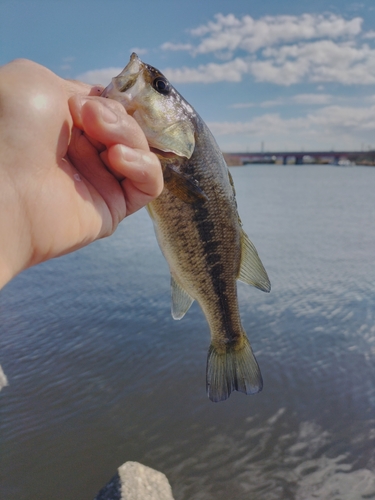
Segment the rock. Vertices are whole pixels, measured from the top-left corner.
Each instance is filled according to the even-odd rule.
[[[119,468],[116,474],[100,491],[94,500],[174,500],[173,497],[171,487],[166,476],[162,473],[136,462],[128,461]]]
[[[0,390],[4,387],[8,385],[7,377],[6,376],[2,369],[1,364],[0,366]]]
[[[122,500],[121,487],[121,482],[120,477],[117,472],[116,475],[101,489],[97,495],[94,500]]]

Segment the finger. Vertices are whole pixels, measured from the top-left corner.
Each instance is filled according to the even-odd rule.
[[[122,175],[126,179],[121,183],[124,190],[127,208],[127,215],[137,210],[158,196],[159,196],[163,189],[163,177],[160,163],[155,154],[127,147],[118,143],[108,149],[107,157],[107,161],[113,171],[117,172],[117,178]]]
[[[112,167],[109,162],[108,157],[108,150],[106,149],[100,153],[100,157],[102,161],[106,167],[119,182],[123,181],[125,178],[125,176],[113,168]]]
[[[100,96],[102,93],[104,89],[104,86],[100,85],[94,85],[91,89],[89,95],[90,96]]]
[[[129,179],[125,179],[122,183],[122,187],[124,192],[124,196],[126,201],[126,217],[134,213],[144,207],[149,203],[155,199],[155,197],[149,195],[138,189],[136,185],[132,183]]]
[[[128,147],[123,145],[118,144],[108,149],[107,160],[110,166],[120,175],[131,180],[135,184],[144,192],[151,196],[155,197],[159,195],[163,187],[163,181],[160,163],[156,155],[150,152],[146,152]]]
[[[95,91],[93,86],[82,82],[77,80],[61,79],[66,92],[69,98],[78,94],[79,95],[87,96],[92,95],[99,95]]]
[[[94,139],[85,133],[83,131],[83,134],[87,139],[99,153],[101,153],[107,150],[105,145],[101,142],[95,139]]]
[[[73,96],[69,101],[69,104],[74,124],[83,130],[92,138],[104,144],[107,148],[117,143],[126,145],[133,148],[149,151],[147,140],[138,124],[125,110],[121,104],[114,100],[92,97]]]
[[[73,129],[68,151],[68,159],[85,181],[97,192],[107,205],[113,221],[110,231],[105,234],[111,234],[118,224],[126,215],[126,205],[123,190],[120,184],[108,170],[104,166],[102,161],[94,147],[90,144],[84,134],[76,128]]]

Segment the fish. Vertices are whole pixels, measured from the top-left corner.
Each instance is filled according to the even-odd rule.
[[[171,84],[159,70],[143,62],[133,53],[126,67],[105,89],[101,96],[119,101],[140,126],[146,136],[151,150],[157,154],[162,166],[164,181],[164,188],[160,196],[148,204],[147,209],[153,221],[157,239],[162,252],[169,266],[171,278],[171,315],[176,320],[182,319],[195,299],[199,304],[209,324],[211,336],[206,368],[206,388],[209,399],[214,402],[225,401],[234,390],[247,394],[255,394],[262,390],[263,382],[259,366],[241,322],[237,292],[237,279],[266,292],[271,290],[270,280],[255,247],[244,231],[238,214],[234,183],[221,151],[208,127],[194,109]]]

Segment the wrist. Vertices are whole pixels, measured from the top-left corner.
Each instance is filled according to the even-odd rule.
[[[24,208],[15,186],[5,167],[3,162],[0,166],[0,211],[1,215],[0,220],[0,288],[3,286],[20,272],[30,266],[32,256],[29,233],[27,226],[27,221],[23,215]]]

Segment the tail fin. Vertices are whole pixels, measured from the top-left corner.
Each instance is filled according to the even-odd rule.
[[[226,400],[234,390],[248,394],[254,394],[261,391],[263,386],[263,382],[260,370],[247,338],[246,336],[243,349],[236,350],[231,347],[224,354],[217,352],[216,348],[211,344],[209,349],[207,361],[206,381],[207,393],[210,400],[216,402]]]

